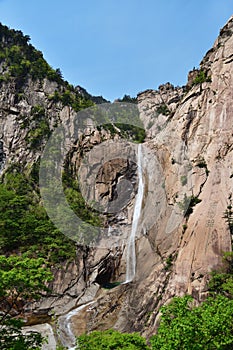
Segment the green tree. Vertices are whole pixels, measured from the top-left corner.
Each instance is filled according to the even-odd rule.
[[[75,246],[72,241],[67,238],[60,232],[56,228],[49,219],[44,208],[38,202],[38,198],[36,194],[33,190],[33,185],[35,188],[35,183],[30,179],[19,173],[15,174],[13,169],[9,173],[5,174],[4,180],[4,184],[0,184],[0,211],[1,215],[0,226],[0,254],[4,254],[8,255],[15,251],[23,253],[27,251],[28,257],[42,257],[51,263],[59,263],[64,260],[73,259],[75,255]],[[83,211],[87,209],[82,208]]]
[[[43,338],[39,333],[35,332],[27,334],[22,334],[22,328],[23,324],[22,320],[16,319],[8,318],[4,320],[4,324],[0,325],[0,346],[1,350],[37,350],[41,349],[41,346],[43,342]]]
[[[193,85],[201,84],[205,82],[211,82],[211,78],[206,71],[203,71],[202,69],[198,71],[198,73],[193,82]]]
[[[137,103],[137,97],[132,97],[129,95],[125,94],[122,99],[117,99],[117,102],[124,102],[133,103]]]
[[[121,333],[117,331],[113,330],[102,331],[95,331],[88,335],[81,335],[78,339],[78,345],[77,349],[82,350],[123,350],[121,349],[128,350],[149,350],[149,348],[146,344],[146,340],[137,333],[128,334],[126,333]]]
[[[224,264],[223,271],[213,271],[211,274],[211,278],[209,282],[208,289],[211,292],[221,294],[226,296],[230,298],[233,298],[233,252],[225,252],[223,256],[223,260]]]
[[[0,211],[1,215],[0,228],[0,249],[5,252],[8,250],[13,250],[17,248],[22,230],[20,223],[22,217],[22,213],[27,210],[28,203],[28,199],[24,196],[20,195],[16,196],[15,192],[11,190],[8,190],[5,186],[0,184]]]
[[[172,302],[169,305],[162,307],[162,311],[161,322],[157,334],[150,339],[150,342],[153,350],[183,350],[196,350],[200,349],[211,350],[219,349],[224,350],[229,350],[233,348],[233,301],[222,295],[217,295],[219,296],[209,298],[199,306],[194,306],[194,301],[189,295],[182,298],[174,298]]]
[[[33,259],[25,256],[12,255],[8,257],[1,255],[0,258],[0,308],[4,311],[4,315],[0,317],[0,321],[14,309],[16,311],[20,313],[21,312],[22,304],[26,301],[39,298],[41,291],[46,291],[45,282],[46,282],[52,279],[52,275],[49,269],[46,268],[44,259],[40,258]]]
[[[26,350],[39,349],[43,341],[42,337],[39,333],[35,332],[24,335],[22,331],[23,324],[22,320],[13,318],[11,314],[18,315],[22,314],[24,303],[40,297],[42,292],[47,290],[45,283],[52,279],[52,275],[49,269],[46,267],[43,259],[32,259],[25,256],[11,256],[7,257],[2,255],[0,258],[0,308],[1,312],[0,321],[0,346],[1,350]]]

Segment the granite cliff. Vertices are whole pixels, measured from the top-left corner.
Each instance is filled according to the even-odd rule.
[[[136,274],[132,282],[125,284],[116,284],[125,280],[127,254],[126,241],[116,247],[100,249],[76,244],[75,256],[52,266],[54,279],[50,286],[52,292],[38,302],[25,306],[26,317],[30,326],[40,323],[37,329],[43,329],[47,323],[51,325],[56,338],[68,345],[67,332],[61,335],[68,312],[82,305],[78,315],[69,317],[75,335],[96,329],[115,328],[122,331],[138,331],[147,336],[153,334],[157,326],[159,308],[176,295],[192,294],[199,303],[206,297],[210,272],[221,267],[223,252],[232,250],[232,229],[225,215],[232,202],[233,170],[232,166],[233,78],[233,18],[230,18],[211,49],[200,63],[200,68],[189,73],[187,86],[175,87],[168,83],[160,86],[158,90],[148,90],[137,95],[140,118],[147,133],[142,148],[144,157],[142,162],[144,189],[140,222],[136,242]],[[94,99],[81,88],[72,89],[62,81],[45,76],[40,79],[33,79],[29,72],[27,78],[20,86],[15,77],[1,79],[0,102],[0,125],[1,129],[0,160],[3,181],[13,164],[20,164],[22,172],[29,173],[40,157],[47,138],[60,122],[69,121],[75,116],[80,107],[89,107],[87,101],[104,102],[101,98]],[[110,217],[101,215],[105,226],[124,227],[132,223],[132,215],[137,189],[137,168],[135,158],[135,149],[130,148],[125,150],[132,162],[115,157],[105,163],[98,175],[97,185],[94,192],[90,191],[85,195],[91,200],[98,198],[103,206],[115,198],[116,188],[121,182],[125,194],[124,179],[132,183],[132,188],[119,211]],[[116,152],[121,130],[116,125],[114,133],[108,128],[97,128],[93,125],[86,129],[84,137],[74,144],[69,159],[68,166],[73,176],[78,170],[82,155],[93,149],[104,141],[110,141],[111,152]],[[0,67],[2,76],[9,73],[3,61]],[[85,182],[89,167],[80,179]],[[2,39],[2,43],[6,46],[6,40]]]

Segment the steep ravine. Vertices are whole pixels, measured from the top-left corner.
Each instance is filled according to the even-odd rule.
[[[220,267],[222,263],[222,252],[232,250],[231,236],[224,214],[232,194],[233,176],[232,160],[233,88],[233,16],[221,31],[214,45],[201,62],[199,71],[205,71],[206,80],[199,83],[196,79],[198,71],[190,72],[187,87],[176,88],[169,84],[161,85],[158,91],[148,90],[139,94],[137,99],[141,119],[147,131],[141,163],[143,170],[143,198],[140,209],[141,215],[135,237],[136,269],[134,278],[127,284],[116,284],[126,280],[127,246],[125,242],[113,248],[89,248],[76,245],[76,258],[53,267],[54,280],[50,285],[52,292],[41,300],[26,306],[26,317],[30,326],[40,323],[36,327],[50,334],[50,344],[45,349],[53,349],[59,338],[58,330],[59,316],[63,318],[74,336],[97,329],[115,328],[121,331],[139,331],[147,337],[155,332],[158,322],[158,309],[176,295],[192,294],[198,302],[205,298],[208,279],[211,271]],[[31,105],[40,104],[44,106],[51,130],[60,120],[69,122],[76,113],[71,107],[49,101],[49,96],[58,86],[45,79],[42,86],[29,80],[27,86],[26,97],[19,102],[16,101],[13,87],[3,83],[0,96],[1,116],[0,171],[4,164],[6,170],[10,163],[31,164],[39,159],[44,140],[39,148],[31,149],[27,143],[28,128],[22,127],[24,114],[33,122],[33,116]],[[112,196],[117,185],[122,179],[132,183],[131,191],[119,214],[111,217],[111,230],[120,225],[131,227],[135,202],[139,189],[135,163],[120,159],[107,162],[101,169],[95,192],[88,191],[91,200],[93,195],[103,199],[103,204]],[[72,154],[70,160],[73,169],[77,170],[80,163],[80,155],[84,149],[93,149],[104,139],[112,142],[112,150],[117,151],[118,135],[112,137],[108,131],[100,131],[92,128]],[[125,148],[130,159],[135,159],[135,149]],[[69,345],[74,346],[72,341]]]
[[[166,202],[161,208],[162,212],[148,231],[145,226],[136,242],[137,260],[137,270],[135,280],[127,286],[119,286],[112,291],[113,298],[111,304],[117,314],[114,321],[103,296],[97,308],[98,314],[88,313],[87,326],[95,316],[95,324],[101,322],[101,329],[112,327],[125,331],[137,330],[146,335],[152,334],[156,327],[159,307],[176,295],[192,294],[199,302],[206,296],[206,287],[210,271],[219,268],[222,263],[222,252],[231,250],[231,238],[229,229],[224,216],[232,190],[232,115],[233,67],[230,59],[232,55],[233,39],[232,33],[233,17],[221,32],[212,49],[202,61],[200,69],[208,69],[208,75],[211,79],[192,85],[189,90],[178,92],[169,85],[158,92],[147,91],[138,96],[139,107],[143,122],[149,116],[156,119],[155,126],[148,131],[148,140],[144,146],[158,158],[163,171],[163,177],[159,185],[165,188]],[[189,198],[199,198],[196,203],[190,201],[192,206],[189,214],[185,214],[177,227],[174,212],[184,200],[186,193]],[[169,98],[163,99],[171,112],[166,115],[155,113],[161,103],[157,97],[162,91],[164,95],[164,89],[169,94]],[[154,181],[153,172],[149,162],[144,169],[146,182]],[[93,326],[87,329],[98,328]]]

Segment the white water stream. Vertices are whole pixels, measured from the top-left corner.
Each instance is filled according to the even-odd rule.
[[[132,281],[135,275],[136,271],[136,258],[135,243],[135,239],[137,231],[139,219],[140,219],[142,204],[144,188],[143,180],[142,161],[142,149],[141,144],[139,144],[137,154],[137,158],[138,180],[138,192],[136,197],[133,218],[131,233],[129,238],[127,246],[126,271],[126,279],[124,283],[128,283]]]
[[[143,177],[142,164],[142,148],[139,144],[137,152],[137,160],[138,182],[138,191],[136,196],[134,210],[133,214],[132,227],[127,246],[126,271],[126,278],[124,283],[129,283],[134,279],[136,271],[136,261],[135,240],[138,228],[138,224],[141,214],[142,203],[144,191]],[[78,313],[89,305],[93,304],[96,301],[91,301],[78,307],[69,312],[65,315],[59,317],[58,322],[59,337],[61,344],[69,350],[73,350],[78,349],[77,341],[72,329],[72,317],[78,315]],[[111,228],[109,228],[109,235],[111,235]],[[51,349],[54,348],[51,344]],[[47,347],[44,348],[47,349]]]
[[[89,305],[95,302],[91,301],[76,308],[71,311],[67,314],[63,316],[59,317],[58,325],[60,332],[60,333],[59,337],[62,344],[64,346],[70,350],[74,350],[78,348],[78,346],[76,343],[76,337],[73,332],[72,330],[72,326],[71,319],[72,317],[77,315],[78,313]]]

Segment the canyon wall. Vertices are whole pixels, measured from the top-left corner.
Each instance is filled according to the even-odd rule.
[[[64,263],[59,267],[53,267],[54,280],[50,285],[52,292],[37,303],[28,304],[25,310],[29,325],[50,322],[56,334],[57,320],[76,307],[92,302],[88,308],[83,308],[78,317],[71,317],[72,328],[75,335],[96,329],[115,328],[122,331],[138,331],[147,336],[154,332],[157,325],[159,308],[176,295],[192,294],[199,303],[207,294],[207,285],[210,272],[221,267],[223,252],[232,250],[232,238],[226,215],[227,209],[231,206],[233,173],[232,163],[233,139],[232,131],[233,117],[233,17],[222,30],[213,47],[206,55],[200,64],[200,69],[190,73],[187,86],[175,88],[169,83],[160,86],[158,90],[148,90],[139,94],[137,99],[140,117],[146,131],[146,137],[142,147],[143,156],[142,167],[144,190],[140,219],[136,239],[136,276],[130,283],[119,284],[115,282],[125,282],[127,241],[133,217],[133,208],[138,187],[137,181],[136,146],[127,151],[131,161],[117,155],[103,165],[97,177],[97,185],[93,191],[85,185],[84,192],[89,200],[97,199],[104,206],[117,198],[115,189],[118,184],[121,193],[127,193],[127,187],[123,181],[131,182],[132,186],[128,194],[122,199],[120,210],[110,218],[103,213],[105,225],[113,230],[123,226],[127,235],[121,243],[111,248],[111,236],[108,240],[108,247],[83,247],[76,242],[76,257],[74,261]],[[26,168],[38,161],[46,141],[42,141],[39,147],[31,147],[33,123],[38,112],[31,106],[42,105],[50,131],[54,130],[60,121],[68,123],[77,113],[70,107],[64,107],[60,102],[52,103],[48,97],[57,89],[57,85],[46,80],[42,85],[29,80],[24,92],[24,97],[17,100],[14,85],[2,83],[0,95],[1,114],[0,169],[3,174],[11,164],[20,163]],[[107,141],[113,155],[120,135],[113,135],[107,130],[98,130],[93,126],[71,154],[70,161],[74,172],[78,171],[82,154]],[[81,178],[88,185],[88,167],[83,170]]]

